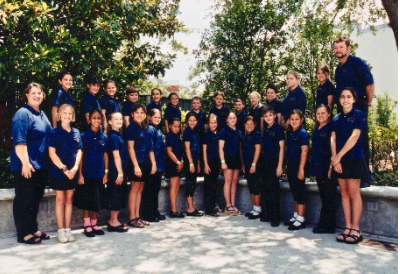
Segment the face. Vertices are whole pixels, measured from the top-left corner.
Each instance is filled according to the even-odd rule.
[[[268,112],[264,114],[264,120],[268,125],[272,125],[274,123],[276,116],[277,115],[272,112]]]
[[[354,103],[355,103],[355,100],[352,94],[349,90],[343,90],[340,96],[339,101],[343,108],[345,109],[352,108]]]
[[[193,109],[195,110],[199,110],[201,106],[201,102],[198,100],[193,100],[191,103]]]
[[[268,101],[274,101],[272,100],[276,99],[276,94],[274,89],[268,88],[266,91],[266,93]]]
[[[234,104],[234,108],[235,108],[237,112],[241,112],[243,110],[244,106],[242,102],[235,102]]]
[[[129,101],[134,103],[138,101],[139,97],[138,93],[129,93],[131,94],[127,95]]]
[[[328,77],[326,73],[320,69],[321,70],[318,70],[317,74],[317,78],[319,82],[323,83],[327,81]]]
[[[297,87],[299,83],[299,80],[292,74],[288,74],[286,78],[286,82],[287,86],[291,89],[293,89]]]
[[[292,126],[293,130],[295,130],[299,128],[300,127],[303,120],[298,114],[292,114],[290,117],[290,125]]]
[[[246,122],[245,125],[245,129],[247,133],[249,133],[253,131],[255,127],[255,125],[254,121],[250,120]]]
[[[100,88],[100,84],[87,84],[88,89],[91,94],[93,95],[97,94]]]
[[[59,84],[61,85],[63,89],[67,91],[68,90],[72,87],[73,83],[73,79],[71,75],[70,74],[66,74],[66,76],[65,74],[61,80],[58,80]]]
[[[334,52],[335,56],[339,59],[341,59],[345,57],[350,54],[351,47],[346,45],[346,43],[344,42],[340,42],[338,43],[334,43]]]
[[[325,107],[321,107],[316,110],[316,117],[317,121],[321,124],[326,124],[328,122],[330,115]]]
[[[150,122],[154,125],[156,125],[156,126],[160,124],[161,120],[161,116],[159,111],[156,111],[154,115],[149,117]]]
[[[73,109],[71,107],[67,107],[63,109],[63,110],[60,114],[60,120],[62,123],[66,123],[68,124],[72,121],[74,113]]]
[[[138,108],[135,112],[132,113],[132,117],[135,122],[139,124],[141,124],[145,117],[145,113],[143,109],[142,108]]]
[[[26,95],[28,105],[38,108],[43,101],[44,99],[44,94],[42,90],[36,87],[32,87],[28,93]]]
[[[106,87],[106,93],[111,96],[113,97],[115,94],[117,90],[116,86],[114,86],[116,85],[112,83],[108,83]]]
[[[169,126],[172,133],[177,134],[179,133],[180,129],[180,122],[176,121],[174,121],[173,124],[172,124]]]
[[[250,101],[253,106],[254,106],[258,105],[260,101],[258,97],[256,96],[258,95],[253,94],[251,95],[250,96]]]
[[[235,114],[231,113],[230,113],[227,118],[226,120],[228,125],[231,126],[235,126],[237,121],[237,118]]]
[[[152,100],[157,103],[161,100],[161,95],[159,90],[153,90],[152,95]]]
[[[122,127],[123,123],[123,119],[122,114],[118,113],[114,113],[116,114],[113,114],[111,119],[109,120],[109,124],[114,128],[120,129]]]
[[[213,132],[215,132],[217,128],[217,119],[213,118],[211,120],[210,118],[209,125],[209,129]]]
[[[178,96],[174,95],[172,97],[171,95],[170,101],[171,105],[175,107],[178,105],[179,101],[179,100]]]
[[[190,129],[194,129],[194,128],[197,124],[197,119],[193,116],[191,116],[188,120],[188,122],[187,122]]]
[[[95,112],[90,118],[90,122],[92,127],[95,128],[99,128],[102,123],[102,115],[101,117],[100,113]]]
[[[218,107],[222,106],[224,99],[222,95],[216,95],[218,96],[214,97],[214,100],[217,107]]]

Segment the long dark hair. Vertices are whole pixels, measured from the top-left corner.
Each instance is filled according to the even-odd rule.
[[[174,95],[178,97],[178,101],[179,99],[179,95],[177,93],[173,92],[171,93],[170,93],[168,97],[168,101],[167,105],[169,106],[173,106],[171,104],[171,97],[174,96]],[[177,108],[179,107],[177,106],[176,106]]]
[[[301,110],[297,109],[295,109],[291,111],[289,115],[289,120],[291,116],[296,114],[299,115],[302,120],[304,119],[304,115]],[[293,129],[289,121],[289,123],[288,127],[289,131],[293,131]]]
[[[144,105],[140,103],[135,103],[132,107],[131,112],[132,120],[133,118],[132,114],[138,110],[138,109],[142,109],[144,112],[145,113],[147,112],[146,109],[145,105]],[[143,128],[147,128],[146,124],[144,122],[145,119],[144,118],[141,124],[141,125]]]

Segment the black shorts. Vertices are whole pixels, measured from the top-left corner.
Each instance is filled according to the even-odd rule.
[[[142,176],[140,177],[136,176],[135,173],[133,166],[133,164],[128,164],[128,168],[126,169],[127,181],[142,182],[146,182],[149,180],[151,169],[151,163],[139,163],[139,167],[142,173]]]
[[[180,177],[181,174],[180,173],[177,168],[177,164],[172,161],[168,159],[165,163],[166,167],[166,177],[169,178],[176,177]]]
[[[235,156],[225,156],[225,162],[227,165],[228,169],[234,170],[235,169],[241,169],[241,160],[239,155]]]
[[[337,178],[342,179],[361,179],[363,175],[366,170],[366,166],[365,161],[362,157],[361,159],[347,159],[341,160],[342,169],[342,173],[339,173],[335,172]]]
[[[78,176],[77,176],[72,180],[68,179],[65,175],[64,178],[59,178],[51,176],[50,175],[49,186],[50,188],[56,190],[68,190],[75,189],[77,186]]]

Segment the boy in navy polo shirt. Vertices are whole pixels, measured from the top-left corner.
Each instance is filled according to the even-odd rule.
[[[194,113],[196,114],[198,118],[198,122],[195,128],[195,130],[199,135],[201,137],[203,136],[205,131],[206,131],[207,125],[207,121],[206,114],[201,108],[202,104],[201,99],[199,96],[194,96],[191,101],[192,109],[186,116],[186,120],[189,114],[190,113]]]
[[[236,111],[237,119],[237,123],[236,125],[239,131],[240,130],[243,134],[245,130],[244,124],[244,120],[247,116],[247,114],[245,110],[244,109],[245,105],[244,103],[241,99],[237,98],[234,103],[234,107],[237,112]]]
[[[101,111],[101,108],[99,103],[95,96],[98,92],[100,88],[100,79],[95,75],[91,75],[93,76],[88,77],[87,82],[86,82],[88,90],[84,96],[83,99],[82,103],[84,116],[83,124],[83,128],[88,128],[89,123],[90,125],[89,113],[94,110],[98,110]]]
[[[108,125],[107,121],[110,114],[115,112],[119,112],[120,110],[120,106],[119,101],[115,99],[115,95],[117,91],[117,87],[115,81],[111,80],[108,80],[106,84],[106,95],[101,98],[100,102],[101,110],[103,114],[105,119],[104,118],[103,125],[104,131],[105,133]]]
[[[282,119],[283,103],[277,99],[277,94],[279,93],[278,88],[275,84],[271,83],[269,83],[266,87],[266,93],[267,99],[266,106],[272,107],[275,111],[276,116],[275,121],[276,122],[280,125],[282,124]],[[266,127],[266,122],[264,121],[262,125],[262,131],[264,128],[265,125]]]
[[[132,119],[131,115],[131,111],[134,104],[138,102],[139,98],[139,89],[133,86],[128,86],[126,89],[126,95],[127,99],[123,104],[122,112],[123,116],[124,124],[126,129],[129,126]]]

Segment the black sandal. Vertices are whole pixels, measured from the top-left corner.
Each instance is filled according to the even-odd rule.
[[[346,236],[345,241],[346,244],[357,244],[363,240],[363,235],[362,235],[360,230],[352,229],[349,230],[354,231],[358,233],[358,235],[354,235],[348,234],[350,235]],[[352,241],[348,241],[347,239],[349,238],[353,239]]]
[[[32,235],[42,240],[50,240],[50,236],[48,234],[41,232],[41,235],[40,236],[34,235],[38,232],[35,233]]]
[[[22,239],[24,238],[20,239],[17,239],[18,244],[19,243],[22,243],[30,245],[40,244],[41,243],[41,239],[39,237],[32,235],[34,236],[30,238],[27,240]]]
[[[126,225],[122,224],[118,226],[111,226],[108,222],[107,227],[107,231],[110,232],[118,232],[122,233],[123,232],[127,232],[129,229]]]
[[[345,234],[344,232],[345,230],[349,230],[350,231],[349,233],[351,232],[351,229],[346,227],[343,232],[341,232],[336,238],[337,242],[344,242],[346,241],[346,237],[350,236],[349,235],[349,234]],[[339,239],[337,238],[338,236],[342,236],[343,238],[344,239]]]
[[[190,216],[199,217],[203,216],[203,213],[199,212],[196,208],[193,212],[190,212],[186,211],[186,216]]]

